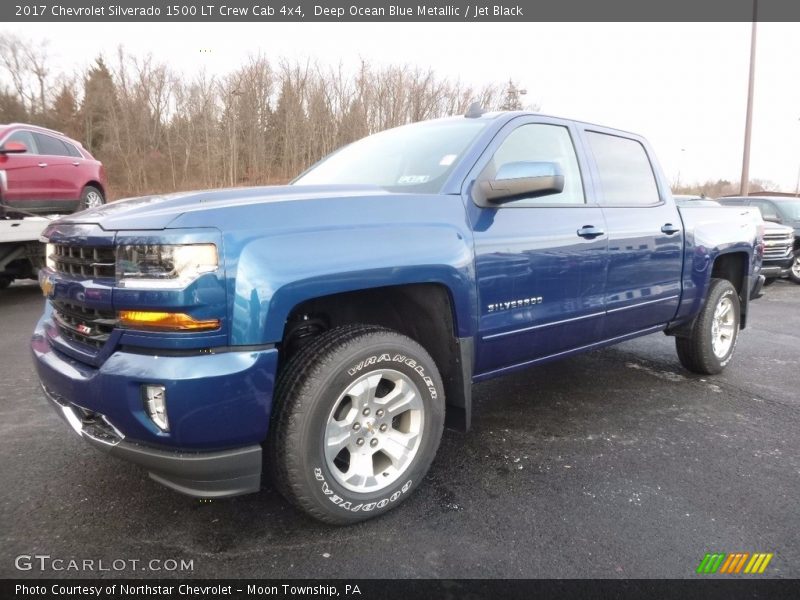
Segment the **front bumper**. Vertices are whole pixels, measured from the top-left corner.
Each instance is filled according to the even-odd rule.
[[[186,494],[203,497],[225,497],[256,491],[260,488],[261,465],[261,445],[267,434],[278,351],[273,348],[219,351],[205,354],[158,356],[117,350],[98,368],[70,358],[54,348],[45,331],[49,321],[43,317],[34,334],[31,345],[35,365],[46,395],[62,418],[90,444],[110,454],[144,467],[156,481]],[[152,421],[146,412],[140,388],[146,383],[165,385],[167,395],[167,413],[171,429],[164,433]]]
[[[764,261],[761,268],[761,272],[765,277],[769,279],[782,277],[788,275],[794,261],[794,255],[790,254],[789,256],[783,259],[772,259]]]
[[[262,450],[260,445],[253,445],[236,449],[212,452],[180,452],[157,449],[130,442],[102,415],[83,410],[71,404],[43,385],[43,390],[57,412],[71,427],[75,432],[96,448],[111,455],[146,468],[151,478],[164,485],[187,495],[207,498],[212,497],[227,497],[259,491],[262,466]]]

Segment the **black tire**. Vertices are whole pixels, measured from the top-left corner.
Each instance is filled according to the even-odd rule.
[[[103,192],[95,186],[88,185],[83,188],[79,205],[76,211],[81,211],[90,208],[95,208],[98,206],[105,204],[106,201]]]
[[[763,287],[768,287],[774,284],[774,283],[779,279],[774,277],[772,278],[766,278],[764,282]]]
[[[689,337],[676,337],[676,348],[681,364],[689,370],[696,373],[709,375],[721,372],[732,358],[737,343],[741,317],[739,297],[735,288],[728,280],[712,278],[705,303],[694,323]],[[717,308],[722,302],[730,301],[733,314],[732,337],[727,351],[718,356],[714,351],[713,341],[714,319]]]
[[[437,451],[444,424],[444,394],[441,379],[433,359],[418,343],[396,332],[375,326],[353,325],[333,329],[321,335],[291,358],[282,371],[276,387],[271,425],[267,446],[272,480],[281,494],[297,507],[317,519],[330,524],[350,524],[383,514],[401,503],[423,479]],[[421,400],[422,423],[417,449],[402,472],[398,470],[390,484],[373,491],[355,491],[347,488],[338,480],[344,471],[335,476],[325,454],[325,435],[329,420],[335,413],[334,409],[349,397],[343,395],[348,388],[367,374],[387,369],[398,374],[414,384]],[[361,407],[350,406],[359,421],[363,420],[371,435],[379,437],[376,419],[361,416]],[[362,433],[349,435],[368,437],[367,428]],[[375,455],[368,459],[373,468]],[[376,473],[375,480],[380,486],[380,476]]]
[[[788,278],[793,282],[800,285],[800,251],[796,251],[794,261],[789,271]]]
[[[9,287],[13,281],[13,279],[9,277],[4,276],[0,276],[0,290],[3,290]]]

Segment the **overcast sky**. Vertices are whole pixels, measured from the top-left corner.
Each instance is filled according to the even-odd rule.
[[[120,43],[134,54],[150,54],[189,76],[203,67],[208,74],[223,74],[239,66],[248,55],[262,52],[269,57],[308,58],[352,68],[362,57],[375,64],[406,64],[432,67],[438,75],[475,84],[507,81],[510,76],[529,92],[526,101],[540,105],[542,112],[634,131],[649,138],[670,181],[690,182],[721,178],[738,181],[741,170],[751,24],[656,24],[366,23],[202,24],[75,24],[27,23],[13,25],[13,33],[32,39],[48,38],[57,69],[81,69],[99,53],[112,54]],[[795,191],[800,163],[800,23],[758,25],[756,80],[750,177],[771,180],[785,191]]]

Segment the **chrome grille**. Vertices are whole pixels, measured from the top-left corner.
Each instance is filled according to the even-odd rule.
[[[108,311],[102,311],[59,300],[52,300],[54,310],[53,317],[61,335],[68,339],[79,342],[99,350],[107,341],[116,323],[115,313]]]
[[[115,255],[113,246],[76,246],[61,244],[53,244],[54,249],[49,258],[54,262],[56,271],[69,275],[87,278],[115,278]]]
[[[778,259],[787,257],[792,252],[794,241],[794,237],[793,233],[766,233],[764,236],[764,259]]]

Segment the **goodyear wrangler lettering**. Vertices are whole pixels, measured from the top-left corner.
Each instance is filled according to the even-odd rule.
[[[409,490],[412,485],[412,480],[408,480],[401,488],[393,493],[389,496],[378,501],[354,504],[350,501],[346,501],[335,493],[330,487],[325,479],[321,468],[317,467],[314,470],[314,476],[316,480],[320,482],[320,486],[323,493],[334,504],[345,510],[353,512],[369,512],[377,509],[381,509],[394,502]]]
[[[423,365],[418,364],[416,360],[401,354],[396,354],[391,356],[387,353],[371,356],[359,362],[348,370],[348,374],[352,376],[361,371],[365,368],[384,363],[401,363],[413,369],[422,379],[433,399],[438,398],[438,393],[432,378],[426,375]]]

